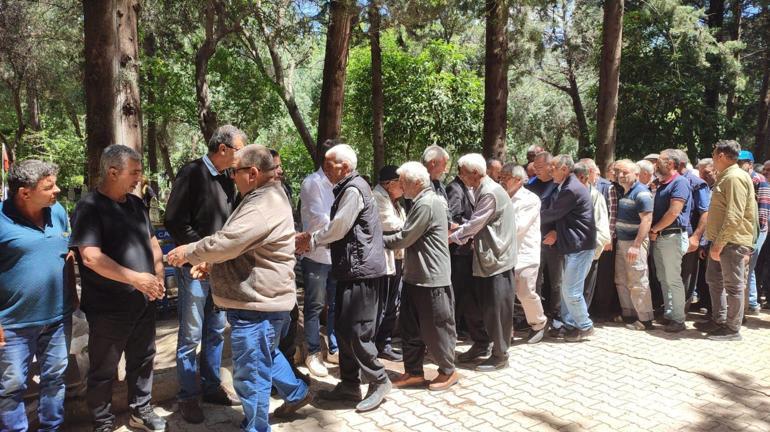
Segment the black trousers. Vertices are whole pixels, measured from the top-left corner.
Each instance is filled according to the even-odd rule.
[[[564,257],[555,247],[543,245],[541,249],[541,258],[536,288],[537,292],[543,299],[544,310],[547,316],[551,318],[558,318],[560,315],[560,305],[562,278],[564,263]]]
[[[595,274],[596,282],[591,301],[586,296],[586,302],[589,307],[589,314],[594,317],[606,319],[621,315],[621,310],[616,286],[614,282],[615,266],[615,247],[612,251],[603,251],[597,263]]]
[[[440,287],[424,287],[404,283],[402,293],[403,299],[401,311],[400,322],[403,344],[403,354],[405,371],[413,375],[423,375],[423,364],[426,348],[438,366],[439,372],[448,375],[454,372],[454,359],[457,334],[455,329],[453,292],[450,286]]]
[[[451,277],[452,289],[454,294],[455,308],[454,313],[457,329],[461,331],[469,331],[472,326],[483,327],[480,316],[466,318],[467,312],[466,304],[472,297],[473,286],[476,282],[472,272],[472,255],[451,255]]]
[[[279,345],[279,349],[284,355],[291,366],[295,366],[294,362],[294,358],[296,351],[296,339],[298,328],[299,308],[296,302],[294,307],[290,313],[290,321],[287,333],[280,341]]]
[[[131,409],[141,407],[150,403],[153,377],[153,363],[156,350],[155,345],[156,328],[155,323],[155,302],[148,305],[140,315],[133,319],[125,315],[87,314],[87,320],[89,324],[89,366],[86,398],[95,426],[110,422],[114,423],[115,417],[111,412],[112,389],[121,355],[125,352],[126,364],[126,381],[128,389],[128,402]]]
[[[483,320],[485,332],[493,343],[492,355],[499,358],[507,357],[507,351],[509,347],[513,328],[513,309],[515,293],[515,281],[514,270],[511,269],[490,277],[478,278],[479,283],[476,289]]]
[[[697,308],[704,308],[710,311],[711,307],[710,290],[705,276],[706,272],[706,263],[707,259],[701,259],[699,258],[698,275],[696,284],[699,295],[699,301],[697,304]]]
[[[362,379],[368,383],[388,381],[383,364],[376,358],[378,353],[374,341],[378,307],[378,297],[386,280],[385,276],[379,278],[343,281],[337,281],[335,307],[335,328],[339,350],[340,378],[345,384],[354,385],[360,384]]]
[[[402,260],[395,260],[395,266],[396,274],[386,277],[387,281],[382,286],[378,302],[378,320],[375,341],[378,351],[386,347],[391,345],[392,334],[398,320],[401,297]]]
[[[683,280],[683,284],[685,288],[685,300],[687,305],[691,301],[693,292],[696,286],[697,282],[700,263],[699,255],[699,251],[697,250],[686,254],[682,257],[681,275]]]
[[[593,260],[590,266],[584,285],[584,296],[585,302],[587,307],[590,308],[596,290],[598,275],[598,264],[599,260]]]

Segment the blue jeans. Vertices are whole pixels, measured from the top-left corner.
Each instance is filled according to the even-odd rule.
[[[759,254],[768,235],[767,231],[763,232],[760,232],[752,254],[750,259],[749,270],[749,285],[748,306],[751,308],[757,308],[759,307],[757,286],[755,270]]]
[[[233,384],[236,392],[242,403],[245,418],[241,426],[242,430],[248,432],[256,431],[261,432],[270,430],[268,419],[271,387],[275,386],[280,397],[290,403],[294,403],[304,398],[309,390],[308,386],[301,380],[296,377],[289,363],[277,347],[282,336],[286,334],[290,320],[289,312],[265,312],[238,310],[227,310],[227,317],[232,329],[231,337],[233,360]]]
[[[221,383],[220,367],[224,342],[224,331],[226,323],[225,313],[215,310],[209,282],[205,280],[196,280],[191,277],[189,267],[176,268],[179,287],[178,306],[179,323],[177,349],[177,372],[180,389],[178,395],[178,400],[187,400],[199,396],[202,390],[203,394],[210,394],[216,391]],[[200,368],[200,388],[197,381],[198,360],[196,350],[201,343]]]
[[[320,352],[320,316],[325,305],[328,305],[327,322],[327,333],[329,340],[329,353],[337,352],[338,347],[334,329],[336,282],[331,275],[331,265],[319,263],[304,257],[301,262],[304,286],[304,328],[309,354],[314,354]]]
[[[23,395],[27,388],[28,372],[33,356],[37,358],[40,369],[40,384],[38,413],[41,431],[54,431],[60,428],[64,419],[65,373],[68,363],[68,356],[71,337],[71,317],[48,325],[14,329],[4,329],[7,344],[0,349],[0,431],[25,431],[29,428],[23,400]]]
[[[594,250],[587,250],[564,255],[564,269],[562,278],[561,293],[561,303],[560,312],[562,321],[566,326],[583,330],[587,330],[594,325],[589,317],[587,305],[584,296],[584,285],[593,260]]]

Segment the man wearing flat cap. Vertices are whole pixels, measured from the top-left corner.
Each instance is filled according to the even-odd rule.
[[[385,359],[393,361],[402,361],[402,355],[393,350],[391,343],[391,337],[397,318],[400,301],[402,270],[402,263],[404,254],[403,249],[386,249],[385,253],[387,273],[387,283],[382,285],[382,291],[379,298],[378,317],[375,341],[379,357]],[[384,235],[396,233],[402,229],[406,216],[405,212],[399,201],[403,197],[403,192],[396,166],[388,165],[382,168],[379,173],[379,183],[373,190]]]

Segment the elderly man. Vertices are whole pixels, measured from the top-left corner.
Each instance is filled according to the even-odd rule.
[[[190,423],[201,423],[205,419],[197,398],[202,394],[205,402],[228,405],[238,401],[221,383],[220,371],[226,321],[225,313],[215,309],[208,280],[194,280],[190,274],[190,265],[175,269],[179,285],[178,308],[179,325],[177,343],[177,376],[179,384],[178,400],[179,409],[184,420]],[[165,214],[165,225],[177,245],[192,243],[214,233],[223,226],[236,204],[236,194],[233,182],[226,172],[232,165],[235,152],[246,144],[246,134],[233,126],[227,125],[218,128],[210,140],[207,154],[186,164],[178,173],[170,194]],[[197,348],[201,345],[200,370],[199,370]]]
[[[432,186],[435,192],[446,200],[447,200],[447,193],[442,183],[443,178],[448,169],[449,155],[443,148],[437,145],[431,145],[426,148],[422,155],[421,161],[428,171],[430,176]]]
[[[653,198],[648,188],[637,180],[639,166],[631,161],[625,159],[616,162],[616,170],[618,174],[618,181],[621,187],[618,206],[618,218],[616,226],[617,246],[615,263],[616,267],[615,281],[622,310],[622,315],[627,327],[634,330],[649,330],[653,328],[653,314],[648,275],[647,259],[649,246],[648,235],[652,222]]]
[[[708,328],[700,328],[709,334],[709,338],[715,340],[741,340],[740,330],[744,312],[744,292],[746,280],[745,258],[750,256],[757,237],[758,222],[757,217],[757,205],[751,177],[736,164],[740,148],[737,142],[730,140],[724,140],[716,143],[712,156],[718,174],[709,210],[709,217],[705,234],[711,243],[708,260],[706,276],[709,285],[712,304],[713,324]]]
[[[636,162],[639,169],[638,180],[641,184],[647,186],[649,189],[649,186],[652,182],[654,178],[655,172],[655,165],[651,162],[645,159]]]
[[[584,286],[584,296],[586,304],[589,309],[593,300],[598,278],[599,260],[606,248],[612,243],[607,203],[604,197],[597,187],[594,186],[595,178],[599,175],[593,174],[594,179],[592,183],[591,164],[587,162],[582,161],[574,164],[573,172],[578,180],[589,190],[593,209],[593,213],[596,230],[596,246],[594,256]],[[610,281],[609,286],[614,285]],[[604,286],[605,292],[608,287]]]
[[[487,176],[491,178],[494,182],[499,182],[503,163],[499,160],[495,158],[490,158],[486,160],[486,170]]]
[[[540,226],[540,198],[522,186],[527,182],[527,175],[524,168],[511,163],[506,163],[501,170],[501,184],[511,198],[515,215],[516,227],[517,261],[514,273],[515,281],[516,295],[520,302],[530,329],[527,339],[527,343],[532,344],[540,342],[548,328],[548,320],[544,313],[540,297],[536,291],[537,274],[540,261],[540,245],[541,241]]]
[[[485,160],[480,154],[467,154],[458,160],[459,174],[465,184],[474,189],[476,197],[476,206],[470,220],[455,230],[449,237],[451,243],[464,244],[473,237],[473,275],[478,279],[474,289],[475,302],[469,302],[468,306],[479,308],[477,314],[482,316],[485,332],[477,331],[481,339],[475,340],[471,348],[460,356],[458,360],[467,362],[488,353],[490,340],[493,344],[491,356],[476,367],[477,371],[488,372],[508,367],[508,349],[513,328],[514,270],[516,262],[516,230],[514,210],[510,198],[503,188],[487,176]]]
[[[593,334],[594,330],[588,311],[584,296],[584,282],[588,274],[595,252],[597,236],[590,193],[572,173],[574,164],[570,155],[558,155],[552,161],[552,174],[555,182],[558,186],[556,194],[549,206],[541,211],[541,224],[554,227],[545,237],[544,244],[555,245],[564,257],[564,264],[561,289],[560,322],[559,336],[563,328],[565,340],[569,342],[580,342]]]
[[[534,162],[535,158],[536,155],[544,151],[544,149],[541,145],[533,144],[528,147],[526,155],[527,163],[527,165]]]
[[[454,364],[454,352],[456,340],[452,290],[450,286],[450,256],[447,241],[448,231],[446,202],[431,189],[428,171],[419,162],[407,162],[397,169],[405,197],[412,199],[414,204],[402,229],[384,237],[384,244],[391,249],[405,248],[403,301],[400,320],[404,351],[404,373],[392,384],[397,387],[425,386],[423,367],[426,348],[438,366],[438,375],[428,386],[430,390],[438,391],[447,389],[458,381],[459,377]]]
[[[291,206],[280,184],[274,181],[275,167],[270,151],[261,145],[251,144],[236,152],[233,168],[233,180],[242,198],[241,202],[220,230],[194,243],[180,246],[168,253],[167,258],[171,264],[178,266],[188,262],[194,265],[192,272],[208,272],[211,278],[214,303],[225,310],[232,330],[233,371],[233,384],[243,406],[245,419],[241,426],[243,431],[269,431],[268,417],[271,386],[275,386],[280,396],[286,400],[285,404],[276,409],[275,416],[287,416],[310,402],[312,396],[307,385],[294,374],[288,362],[278,348],[280,338],[288,329],[289,313],[296,303],[294,272],[294,227]]]
[[[331,249],[332,272],[337,282],[336,302],[337,314],[337,334],[340,352],[339,360],[341,380],[332,391],[320,391],[319,396],[324,399],[360,401],[355,408],[360,412],[377,409],[391,389],[391,383],[379,358],[374,341],[379,293],[383,284],[387,283],[382,230],[377,207],[368,184],[356,171],[357,158],[353,149],[345,144],[338,144],[330,149],[325,156],[325,170],[334,187],[335,199],[331,209],[330,220],[324,227],[311,233],[298,234],[297,247],[301,251],[329,244]],[[361,400],[361,375],[370,384],[365,398]]]
[[[86,399],[97,431],[113,431],[115,416],[111,413],[112,389],[121,355],[125,353],[126,378],[128,386],[128,402],[131,412],[129,426],[151,431],[164,431],[166,426],[165,420],[157,415],[150,403],[155,352],[155,300],[164,297],[164,272],[161,249],[152,229],[146,207],[140,198],[132,194],[141,181],[141,155],[127,146],[111,145],[104,150],[100,159],[100,183],[97,189],[80,200],[73,213],[70,247],[74,249],[79,262],[82,287],[81,309],[85,312],[89,327],[88,351],[89,363]]]
[[[699,175],[701,179],[705,181],[710,189],[712,188],[716,181],[715,172],[714,166],[712,158],[704,158],[699,161],[697,166]]]
[[[650,239],[653,243],[652,250],[657,277],[661,285],[665,307],[664,317],[666,324],[664,330],[668,332],[677,332],[685,330],[685,289],[681,274],[682,259],[688,248],[689,210],[686,205],[690,200],[691,191],[689,181],[678,173],[677,168],[681,160],[676,151],[669,149],[661,152],[657,164],[657,172],[661,178],[654,196],[654,204],[652,226],[650,230]]]
[[[386,250],[387,283],[382,286],[383,290],[380,294],[379,299],[377,327],[375,339],[379,357],[392,361],[402,361],[402,356],[394,350],[391,344],[391,336],[397,320],[400,305],[402,270],[404,253],[402,248],[394,250]],[[398,200],[404,195],[397,171],[397,167],[388,164],[379,171],[379,184],[373,189],[373,195],[377,204],[380,219],[384,234],[392,234],[402,229],[406,215]]]
[[[324,363],[321,348],[320,317],[326,305],[327,307],[326,332],[328,339],[328,351],[327,360],[331,363],[338,363],[338,347],[335,329],[335,310],[336,282],[331,272],[332,268],[330,249],[326,246],[320,246],[303,254],[300,262],[302,269],[304,294],[304,330],[308,353],[305,359],[305,364],[312,375],[319,377],[328,376],[328,371]],[[305,178],[302,183],[300,191],[300,213],[304,232],[311,232],[322,228],[329,222],[331,209],[334,199],[333,186],[325,169],[324,158],[327,151],[337,143],[332,140],[326,140],[317,147],[319,169]]]
[[[761,307],[759,300],[757,285],[756,268],[760,252],[762,249],[768,234],[768,217],[770,214],[770,186],[764,176],[754,171],[753,166],[754,159],[753,154],[749,151],[744,150],[739,153],[738,164],[741,169],[747,172],[750,176],[754,185],[755,195],[757,201],[759,229],[756,241],[753,246],[754,250],[749,263],[748,276],[748,296],[745,302],[746,309],[746,313],[750,315],[758,315]]]
[[[27,160],[14,163],[8,175],[10,197],[0,204],[0,269],[0,339],[0,429],[10,431],[27,431],[28,423],[23,399],[33,355],[40,366],[39,397],[37,412],[40,430],[59,430],[64,420],[65,372],[67,366],[72,324],[71,317],[76,301],[72,255],[68,251],[69,224],[66,209],[56,201],[60,190],[56,184],[58,169],[56,165],[38,160]]]

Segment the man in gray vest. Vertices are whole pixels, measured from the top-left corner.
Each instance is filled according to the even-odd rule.
[[[470,350],[459,357],[459,361],[470,361],[486,354],[489,349],[489,342],[493,342],[492,355],[476,367],[476,371],[494,371],[508,366],[508,349],[512,332],[513,320],[514,276],[513,272],[516,262],[516,228],[513,205],[506,191],[486,175],[486,162],[481,154],[467,154],[458,160],[459,174],[465,184],[475,189],[476,202],[474,211],[469,221],[455,230],[449,237],[451,243],[463,244],[473,237],[473,274],[479,282],[473,288],[473,299],[469,299],[469,307],[478,308],[482,317],[487,338],[476,339]]]
[[[320,391],[319,397],[330,400],[349,400],[359,402],[355,409],[360,412],[373,410],[380,405],[391,386],[383,365],[377,358],[378,353],[374,341],[378,304],[378,296],[383,284],[387,283],[382,229],[377,207],[370,187],[356,171],[357,158],[353,149],[344,143],[332,147],[326,154],[323,167],[330,181],[334,184],[334,202],[331,209],[330,220],[325,226],[311,233],[299,233],[296,239],[299,254],[322,245],[330,245],[333,276],[337,281],[335,306],[341,382],[331,391]],[[361,374],[369,384],[367,396],[361,401]]]

